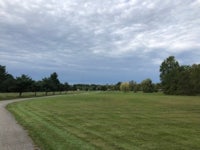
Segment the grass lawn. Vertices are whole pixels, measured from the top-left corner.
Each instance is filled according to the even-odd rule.
[[[3,100],[7,100],[11,99],[24,98],[35,97],[35,93],[33,92],[23,92],[21,96],[21,98],[19,95],[19,93],[0,93],[0,101]],[[46,92],[37,92],[36,95],[37,97],[46,96],[45,93]],[[60,92],[62,93],[58,92],[55,92],[54,94],[56,95],[60,94],[64,94],[67,92]],[[53,94],[53,92],[48,92],[48,96],[50,95],[54,95]]]
[[[33,100],[10,104],[7,108],[15,115],[17,120],[27,129],[31,137],[40,148],[44,150],[89,150],[97,149],[110,150],[191,150],[200,150],[200,97],[184,96],[167,96],[160,94],[127,93],[113,92],[100,92],[98,93],[92,92],[90,93],[83,93],[79,94],[63,95],[56,97],[40,98]]]

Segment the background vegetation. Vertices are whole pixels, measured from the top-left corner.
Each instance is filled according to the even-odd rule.
[[[193,64],[192,66],[186,65],[184,65],[180,66],[178,62],[179,61],[176,61],[174,56],[171,56],[164,60],[160,67],[160,72],[161,72],[160,76],[162,87],[163,90],[165,94],[187,95],[195,95],[200,94],[200,64]]]
[[[14,77],[6,71],[6,67],[0,65],[0,92],[18,92],[21,97],[23,92],[34,92],[36,97],[38,92],[45,92],[45,95],[48,95],[49,92],[64,91],[75,91],[79,90],[88,91],[118,91],[120,90],[125,92],[132,91],[136,92],[138,91],[142,91],[146,93],[150,93],[159,91],[163,91],[165,94],[188,95],[196,95],[200,94],[200,64],[193,64],[192,66],[186,65],[180,66],[177,60],[176,61],[174,56],[170,56],[165,60],[162,63],[160,67],[160,77],[161,83],[152,83],[151,78],[145,79],[140,83],[136,83],[134,80],[127,82],[119,82],[115,84],[98,85],[96,84],[78,84],[70,85],[66,82],[62,83],[59,81],[57,73],[53,72],[49,77],[45,77],[39,81],[35,81],[28,76],[23,74],[18,77]]]

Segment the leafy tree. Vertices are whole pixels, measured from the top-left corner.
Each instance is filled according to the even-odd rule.
[[[45,92],[46,97],[48,94],[48,92],[52,91],[51,90],[51,82],[50,78],[45,77],[45,78],[42,79],[42,87]]]
[[[37,92],[40,91],[42,91],[42,81],[33,81],[31,88],[32,92],[36,93],[33,95],[37,96]]]
[[[5,92],[15,92],[16,88],[16,81],[12,75],[8,74],[7,73],[6,78],[1,84],[1,90],[0,91]]]
[[[66,81],[64,84],[64,91],[69,91],[70,90],[70,86]]]
[[[1,66],[0,64],[0,84],[6,79],[6,75],[7,75],[6,71],[6,67],[5,66]]]
[[[138,90],[137,83],[134,81],[131,81],[129,82],[130,90],[131,91],[137,92]]]
[[[124,92],[126,92],[130,91],[130,87],[129,82],[122,82],[120,86],[120,90]]]
[[[171,56],[167,58],[167,59],[163,61],[160,67],[160,78],[164,93],[169,94],[175,94],[173,93],[177,90],[178,76],[177,76],[179,72],[179,63],[176,61],[174,56]]]
[[[114,85],[114,90],[120,91],[118,90],[120,90],[120,86],[122,82],[119,82]]]
[[[46,77],[42,79],[42,85],[44,92],[45,90],[45,95],[49,94],[48,93],[48,92],[53,91],[54,95],[55,93],[55,91],[59,91],[61,86],[60,85],[60,81],[59,81],[57,73],[55,73],[55,72],[51,74],[50,77]]]
[[[58,80],[58,76],[56,72],[55,72],[51,74],[49,79],[50,89],[51,91],[56,92],[54,91],[59,91],[60,83],[59,78]]]
[[[33,81],[29,76],[22,74],[21,76],[16,78],[16,91],[19,92],[19,96],[21,96],[23,92],[28,91],[30,91]]]
[[[142,81],[141,84],[141,85],[143,92],[148,93],[154,92],[154,86],[153,88],[152,80],[150,79],[146,79]]]
[[[191,67],[190,76],[190,80],[192,87],[194,95],[195,94],[200,94],[200,64],[193,64]]]

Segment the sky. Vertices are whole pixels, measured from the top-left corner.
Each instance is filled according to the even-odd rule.
[[[195,63],[200,63],[200,0],[108,0],[9,0],[0,0],[0,65],[6,66],[7,71],[15,76],[19,76],[22,74],[27,74],[35,80],[40,80],[54,72],[57,72],[59,79],[63,82],[74,83],[98,83],[96,84],[116,83],[119,81],[128,81],[132,80],[139,82],[149,77],[155,83],[160,81],[159,76],[159,67],[163,60],[172,55],[183,65],[191,65]]]

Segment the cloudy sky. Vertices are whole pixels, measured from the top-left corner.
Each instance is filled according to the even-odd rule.
[[[0,0],[0,65],[5,65],[8,72],[16,76],[23,74],[27,74],[37,81],[53,72],[57,72],[61,81],[66,81],[70,83],[115,83],[119,81],[127,81],[134,80],[138,82],[150,77],[154,82],[159,82],[159,66],[164,59],[171,55],[175,56],[178,61],[182,64],[187,64],[200,63],[200,0],[104,0]]]

